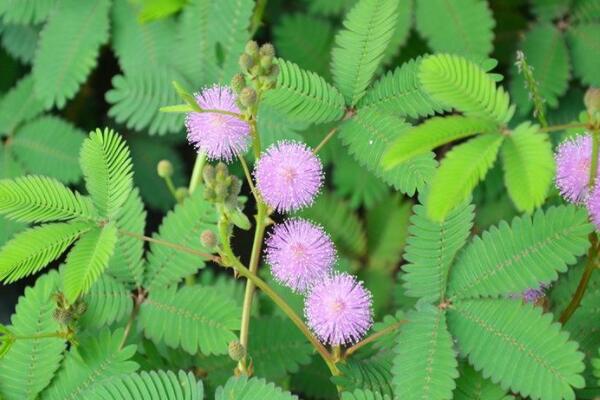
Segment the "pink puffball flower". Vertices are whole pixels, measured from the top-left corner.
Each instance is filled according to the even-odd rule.
[[[238,155],[246,152],[251,142],[250,126],[247,122],[230,115],[213,112],[191,112],[187,114],[185,123],[187,130],[187,137],[189,142],[194,145],[197,150],[206,153],[208,158],[230,161]],[[209,109],[225,111],[233,113],[241,113],[236,103],[236,97],[232,90],[228,87],[216,85],[194,95],[196,100],[201,109]]]
[[[290,141],[280,141],[269,147],[256,164],[254,173],[256,181],[256,185],[264,200],[270,207],[280,212],[294,211],[311,204],[323,184],[323,174],[322,165],[318,157],[314,155],[311,149],[303,143]]]
[[[356,343],[363,337],[372,325],[372,298],[370,292],[364,288],[363,284],[347,273],[341,273],[330,276],[314,285],[305,301],[305,314],[308,324],[323,343],[335,346]]]
[[[304,293],[316,282],[328,276],[336,259],[336,252],[333,242],[322,228],[302,219],[292,219],[280,224],[276,225],[266,242],[267,263],[271,266],[271,272],[275,279],[282,284],[287,286],[295,292]]]
[[[596,180],[596,183],[591,193],[588,197],[586,201],[586,206],[591,220],[595,224],[596,228],[600,230],[600,185],[598,184],[598,180]]]
[[[523,292],[522,297],[523,301],[527,303],[535,303],[539,300],[545,296],[545,290],[549,288],[549,285],[543,284],[536,288],[530,288]]]
[[[586,200],[589,190],[589,183],[592,154],[592,139],[589,134],[582,136],[578,136],[559,145],[555,157],[557,166],[556,179],[556,185],[563,197],[567,200],[573,203],[580,203]],[[600,172],[600,163],[598,169]]]

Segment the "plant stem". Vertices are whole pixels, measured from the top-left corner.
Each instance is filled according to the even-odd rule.
[[[596,178],[598,166],[598,159],[600,143],[599,136],[600,132],[596,131],[592,131],[592,155],[590,171],[589,183],[590,189],[594,186]]]
[[[375,341],[380,338],[391,333],[399,328],[403,324],[408,321],[403,320],[395,323],[383,329],[382,330],[371,335],[347,349],[344,356],[346,357],[350,356],[364,346]]]
[[[338,128],[339,127],[335,127],[331,129],[330,129],[327,134],[319,144],[317,145],[313,151],[313,154],[317,154],[330,140],[335,134],[337,132]]]
[[[206,154],[200,151],[197,155],[192,174],[189,184],[189,188],[188,190],[191,195],[200,184],[202,177],[202,172],[204,165],[206,161]]]
[[[549,132],[560,131],[573,128],[583,128],[587,127],[587,123],[572,123],[570,124],[554,125],[545,127],[540,129],[540,132]]]
[[[172,177],[168,176],[164,178],[163,178],[169,191],[176,201],[178,200],[177,198],[176,189],[173,183]]]
[[[129,319],[125,328],[123,336],[119,346],[119,350],[123,349],[131,332],[132,327],[139,312],[140,306],[144,299],[142,292],[139,290],[134,299],[135,304]]]
[[[250,173],[248,166],[245,159],[242,155],[238,155],[241,164],[247,181],[253,195],[258,204],[259,200],[260,201],[258,193],[253,183],[251,174]]]
[[[251,25],[249,30],[250,32],[250,37],[254,36],[262,24],[262,17],[264,13],[268,0],[258,0],[255,7],[254,12],[251,19]]]

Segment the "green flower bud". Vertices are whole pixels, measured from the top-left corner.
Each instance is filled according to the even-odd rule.
[[[260,48],[259,52],[260,56],[264,57],[267,56],[271,58],[272,59],[275,55],[275,49],[273,45],[269,43],[264,43]]]
[[[240,193],[242,186],[242,181],[236,176],[232,175],[231,177],[232,177],[229,190],[230,195],[232,195],[236,197]]]
[[[222,182],[217,182],[215,186],[215,191],[216,201],[222,202],[223,201],[227,198],[228,194],[228,186],[226,183]]]
[[[167,178],[172,176],[173,174],[173,166],[171,162],[167,160],[161,160],[157,165],[157,173],[159,177],[163,178]]]
[[[189,196],[189,192],[188,188],[184,187],[178,187],[175,193],[176,200],[179,202],[183,202],[182,201]]]
[[[234,75],[234,76],[231,81],[231,86],[236,93],[240,93],[241,91],[245,86],[245,80],[243,76],[244,75],[237,73],[239,74]]]
[[[202,232],[200,237],[201,243],[205,248],[211,249],[215,248],[217,244],[217,237],[213,231],[207,229]]]
[[[220,162],[216,165],[215,169],[216,175],[216,180],[219,181],[223,181],[228,175],[228,169],[226,164],[222,162]]]
[[[213,188],[208,186],[204,188],[204,196],[206,200],[212,202],[216,201],[216,194]]]
[[[262,56],[260,59],[260,66],[267,71],[269,71],[271,66],[272,66],[273,61],[273,57],[271,56]]]
[[[255,61],[252,57],[247,54],[242,54],[239,59],[239,64],[242,70],[245,71],[249,70],[255,65]]]
[[[276,82],[278,76],[280,71],[280,69],[278,65],[274,64],[272,66],[268,76],[273,82]]]
[[[211,165],[208,164],[203,167],[202,173],[204,182],[208,185],[212,184],[214,182],[216,175],[215,168]]]
[[[259,51],[259,49],[258,45],[256,41],[248,41],[245,47],[245,53],[251,56],[255,56],[258,55]]]
[[[237,362],[238,361],[242,360],[246,355],[246,350],[244,346],[238,341],[240,340],[233,340],[235,341],[230,342],[228,348],[228,353],[231,359]]]
[[[245,87],[241,92],[239,98],[241,104],[245,107],[251,107],[255,105],[257,100],[257,94],[255,90],[250,87]]]

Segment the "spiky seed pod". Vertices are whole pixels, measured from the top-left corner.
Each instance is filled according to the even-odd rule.
[[[68,325],[72,320],[72,315],[71,311],[68,310],[63,308],[58,308],[53,312],[53,317],[59,324],[64,325]]]
[[[235,176],[231,176],[231,181],[230,185],[229,190],[230,195],[236,196],[240,193],[242,186],[242,180]]]
[[[217,181],[222,181],[226,179],[229,174],[228,171],[227,165],[221,162],[220,162],[216,165],[215,170],[216,177],[215,175],[216,182]]]
[[[225,200],[228,196],[228,185],[224,182],[217,182],[214,187],[216,199],[217,202],[224,202]]]

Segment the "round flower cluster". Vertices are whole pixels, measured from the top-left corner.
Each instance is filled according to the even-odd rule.
[[[600,191],[597,177],[593,185],[590,186],[590,172],[592,165],[592,139],[590,135],[581,135],[573,138],[562,143],[558,148],[555,157],[557,166],[556,177],[556,186],[565,200],[577,204],[585,204],[592,220],[596,226],[600,228]],[[597,165],[596,177],[600,176],[600,161]]]

